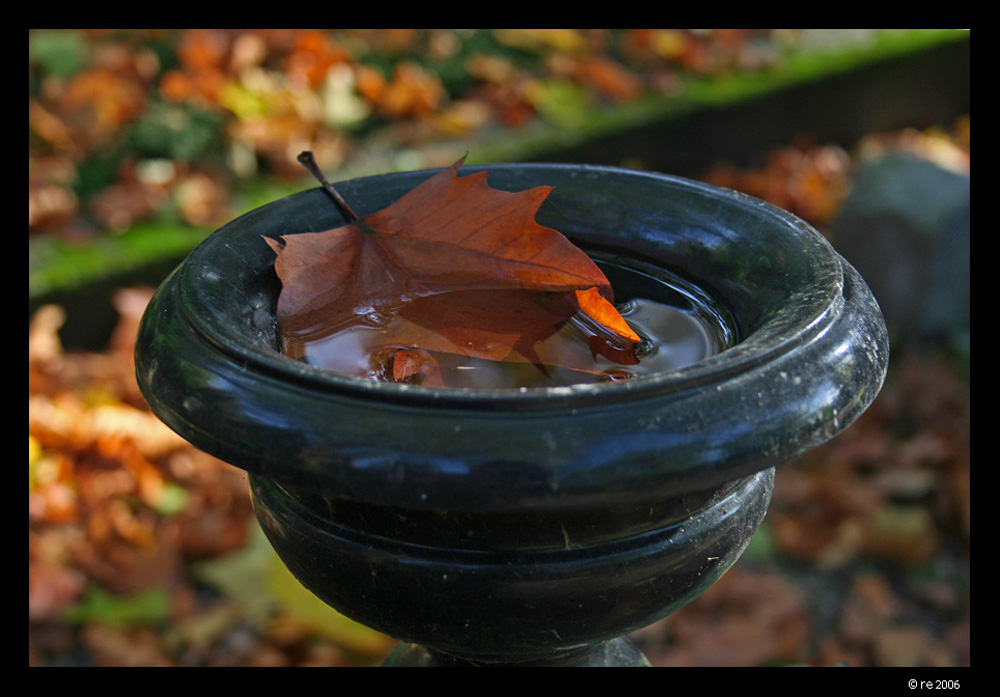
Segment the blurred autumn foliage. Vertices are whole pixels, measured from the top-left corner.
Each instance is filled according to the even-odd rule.
[[[120,230],[158,215],[170,215],[195,226],[213,226],[233,216],[233,186],[262,175],[296,179],[304,174],[295,156],[311,149],[324,171],[332,172],[382,146],[395,151],[449,137],[473,135],[491,129],[518,129],[534,121],[562,124],[584,117],[592,105],[625,103],[647,93],[678,91],[682,75],[714,76],[772,66],[797,39],[795,30],[368,29],[364,30],[271,29],[106,30],[30,30],[29,35],[29,231],[71,235]],[[447,166],[453,158],[443,162],[428,159],[405,168]]]
[[[304,603],[295,590],[268,594],[250,582],[246,567],[231,580],[237,587],[224,594],[225,580],[212,589],[192,569],[200,563],[233,558],[250,545],[256,528],[245,473],[189,446],[148,411],[135,383],[132,353],[136,326],[150,294],[149,289],[128,289],[115,296],[122,322],[107,351],[100,353],[64,353],[56,333],[64,318],[61,308],[47,305],[34,316],[29,334],[29,665],[356,665],[388,651],[392,642],[346,620],[318,629],[313,606],[290,618],[287,607]],[[280,577],[279,584],[296,583]]]

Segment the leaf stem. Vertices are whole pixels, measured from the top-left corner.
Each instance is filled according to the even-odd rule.
[[[297,156],[298,161],[310,171],[313,175],[322,185],[345,215],[349,218],[350,222],[354,222],[359,220],[359,216],[357,216],[347,203],[326,178],[320,169],[311,151],[303,151]]]

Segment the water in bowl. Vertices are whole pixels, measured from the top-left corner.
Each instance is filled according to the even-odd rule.
[[[638,364],[622,365],[591,351],[595,335],[585,323],[571,318],[554,335],[532,346],[538,360],[513,353],[504,360],[490,360],[439,351],[421,353],[417,348],[385,342],[386,334],[401,320],[373,321],[330,332],[321,331],[295,348],[295,357],[321,368],[354,377],[465,389],[526,389],[589,383],[610,383],[673,371],[719,353],[737,342],[733,324],[723,307],[697,286],[669,271],[640,262],[594,255],[615,291],[619,312],[643,340],[637,350]],[[397,360],[413,361],[413,367],[403,379],[392,368]]]

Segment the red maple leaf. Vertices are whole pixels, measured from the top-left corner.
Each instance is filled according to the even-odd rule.
[[[535,214],[553,187],[542,186],[519,192],[507,192],[488,187],[486,171],[460,178],[456,175],[464,159],[428,179],[384,209],[360,218],[346,208],[353,221],[331,230],[282,236],[281,242],[265,238],[276,253],[275,269],[283,285],[276,313],[286,353],[298,357],[305,342],[359,325],[386,327],[384,343],[423,352],[440,351],[493,360],[527,360],[541,363],[533,348],[575,315],[586,317],[600,338],[591,342],[593,351],[621,363],[637,363],[633,349],[640,339],[615,310],[610,283],[594,262],[558,231],[537,224]],[[395,379],[412,370],[413,353],[409,354],[410,367],[394,370]]]

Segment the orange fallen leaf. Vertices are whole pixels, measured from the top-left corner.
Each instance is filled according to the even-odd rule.
[[[339,199],[352,222],[331,230],[283,236],[280,241],[264,238],[276,253],[275,268],[282,284],[276,315],[287,355],[300,358],[306,342],[356,326],[385,327],[385,345],[451,353],[492,360],[538,360],[533,346],[554,333],[575,314],[600,338],[590,343],[593,351],[619,363],[636,363],[634,349],[640,339],[615,310],[611,285],[594,261],[557,231],[537,224],[535,214],[553,187],[542,186],[515,193],[490,188],[485,171],[461,178],[457,177],[464,158],[427,180],[381,211],[359,218]]]

